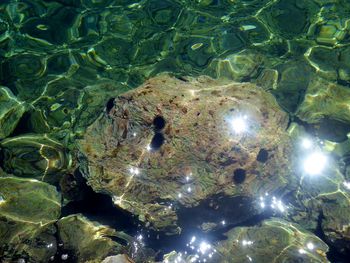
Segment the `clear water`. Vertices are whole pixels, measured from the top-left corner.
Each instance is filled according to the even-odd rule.
[[[0,4],[0,178],[0,262],[91,262],[100,262],[107,256],[125,253],[136,262],[152,262],[165,260],[162,255],[175,251],[180,254],[168,256],[168,262],[268,262],[280,262],[348,262],[350,247],[350,178],[348,165],[350,120],[350,2],[343,0],[151,0],[139,1],[117,0],[2,0]],[[281,109],[289,115],[288,133],[292,141],[292,155],[297,157],[294,164],[295,179],[286,178],[288,191],[245,196],[229,196],[211,195],[189,208],[176,198],[168,198],[163,206],[174,206],[182,234],[168,235],[167,231],[157,231],[148,220],[133,211],[119,205],[114,196],[104,189],[91,188],[77,145],[86,133],[86,129],[102,114],[114,106],[112,99],[141,85],[147,80],[165,72],[181,80],[204,75],[234,82],[251,82],[273,95]],[[294,232],[288,225],[290,221],[302,230]],[[225,237],[229,230],[243,233],[242,241],[236,232]],[[103,239],[99,231],[107,233],[108,241]],[[270,220],[271,228],[264,226],[265,220]],[[97,231],[99,224],[105,225],[106,229]],[[220,207],[217,211],[211,209],[213,203]],[[80,213],[83,219],[74,219],[74,215]],[[88,228],[95,222],[96,228]],[[245,180],[245,175],[237,181]]]

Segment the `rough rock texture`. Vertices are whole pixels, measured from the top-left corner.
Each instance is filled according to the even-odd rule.
[[[231,196],[249,197],[282,189],[286,184],[286,178],[291,172],[291,163],[288,159],[291,149],[290,140],[286,132],[288,117],[279,107],[273,97],[262,89],[248,83],[236,83],[202,77],[197,79],[183,80],[161,75],[146,82],[141,86],[118,97],[107,106],[107,110],[94,124],[89,127],[83,139],[79,143],[80,150],[87,160],[81,158],[82,165],[87,164],[84,172],[89,183],[95,191],[110,194],[117,205],[139,216],[141,220],[150,222],[155,229],[164,229],[175,222],[177,217],[169,202],[174,201],[185,207],[195,207],[204,199],[210,200],[213,196]],[[236,131],[234,126],[237,120],[246,122],[247,130],[241,133]],[[211,209],[221,210],[218,206]]]
[[[304,176],[300,178],[300,186],[295,194],[295,204],[300,203],[291,212],[289,216],[289,220],[296,222],[304,228],[310,230],[315,231],[319,226],[318,230],[323,232],[326,241],[334,247],[341,253],[348,253],[350,250],[350,226],[349,222],[350,214],[350,201],[349,188],[343,175],[337,166],[331,163],[324,173],[316,178],[308,176]]]
[[[80,214],[77,215],[70,215],[59,220],[57,224],[59,238],[63,245],[63,249],[70,252],[67,256],[74,259],[78,262],[100,262],[107,256],[123,252],[123,246],[112,240],[112,237],[116,237],[123,238],[114,230],[106,226],[101,225],[95,222],[90,221]]]
[[[241,227],[235,228],[227,233],[228,240],[219,242],[215,247],[218,252],[213,262],[229,263],[230,262],[240,262],[244,263],[255,262],[273,262],[277,263],[288,262],[328,262],[326,255],[328,247],[323,241],[311,233],[302,229],[299,226],[280,219],[270,219],[262,222],[261,226],[249,227]]]
[[[29,262],[49,262],[50,257],[55,255],[57,247],[55,235],[56,230],[54,223],[60,215],[61,203],[61,197],[54,187],[42,182],[30,179],[24,179],[12,177],[2,177],[0,180],[0,258],[6,262],[15,262],[13,260],[21,258]]]
[[[25,111],[26,107],[24,103],[17,100],[17,98],[13,95],[11,91],[5,87],[0,86],[0,139],[7,137],[15,128],[18,122]]]
[[[52,183],[56,183],[59,181],[61,173],[68,170],[71,165],[71,158],[68,152],[62,144],[44,134],[42,135],[26,135],[4,139],[0,144],[0,152],[2,156],[3,167],[6,172],[21,177],[30,177]]]
[[[298,109],[297,113],[298,117],[305,121],[309,123],[315,123],[319,122],[322,118],[329,118],[335,120],[346,122],[350,122],[350,110],[349,106],[350,96],[350,91],[347,87],[335,84],[321,78],[317,78],[311,81],[306,93],[304,100]]]
[[[110,256],[106,258],[101,262],[103,263],[131,263],[135,262],[131,260],[128,256],[124,254],[119,254],[121,255]]]

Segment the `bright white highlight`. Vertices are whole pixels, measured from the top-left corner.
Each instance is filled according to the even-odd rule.
[[[346,189],[350,190],[350,182],[348,182],[344,181],[343,184]],[[0,201],[1,203],[1,199]]]
[[[311,148],[313,143],[312,142],[310,139],[306,138],[305,137],[302,141],[302,147],[306,149],[310,149]]]
[[[272,196],[272,198],[267,197],[269,196],[268,193],[265,193],[265,197],[261,196],[260,196],[259,200],[261,201],[259,202],[261,209],[264,209],[268,207],[271,207],[274,211],[283,213],[284,212],[288,209],[288,206],[285,205],[281,199],[278,199],[274,196]]]
[[[132,175],[138,175],[140,172],[138,168],[130,168],[130,170],[129,170]]]
[[[247,242],[247,240],[243,240],[242,243],[243,246],[249,246],[253,244],[253,241],[248,240]]]
[[[309,242],[308,242],[306,246],[309,250],[313,250],[315,247],[313,243]]]
[[[190,243],[191,243],[195,242],[196,238],[195,236],[192,236]]]
[[[300,248],[298,252],[301,254],[306,254],[306,251],[304,249]]]
[[[323,153],[319,152],[315,152],[311,154],[305,159],[303,167],[305,172],[308,174],[312,175],[316,175],[321,173],[324,169],[327,163],[327,158]]]
[[[203,242],[200,243],[199,249],[202,254],[205,254],[207,250],[211,248],[211,245],[203,241]]]
[[[236,134],[237,133],[241,133],[246,132],[248,127],[247,126],[247,121],[246,123],[247,116],[242,116],[244,117],[237,117],[232,119],[231,123],[232,127]]]

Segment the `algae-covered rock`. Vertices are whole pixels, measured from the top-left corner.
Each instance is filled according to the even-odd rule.
[[[127,255],[123,254],[118,254],[120,255],[110,256],[108,257],[103,260],[102,263],[131,263],[135,262],[131,260]]]
[[[213,262],[219,262],[223,263],[230,262],[281,262],[329,262],[326,257],[328,246],[319,238],[310,232],[304,230],[299,226],[283,220],[273,218],[262,222],[261,226],[245,227],[238,227],[226,233],[227,240],[219,242],[215,247],[217,251]]]
[[[328,168],[320,175],[316,178],[312,177],[304,177],[300,178],[300,186],[295,198],[295,203],[299,203],[298,208],[293,209],[293,213],[290,214],[290,220],[294,221],[306,229],[314,231],[318,228],[324,233],[325,240],[341,253],[348,253],[350,250],[350,226],[349,222],[350,214],[350,199],[348,183],[339,169],[331,160],[328,160]]]
[[[272,90],[272,92],[281,106],[282,107],[289,112],[295,112],[300,104],[303,100],[306,91],[309,85],[312,74],[312,68],[304,61],[292,61],[294,62],[284,63],[276,67],[279,73],[277,86],[275,90]]]
[[[88,182],[95,191],[107,193],[112,196],[117,205],[139,216],[142,221],[148,221],[154,229],[178,232],[167,228],[176,226],[177,213],[170,204],[174,202],[187,209],[197,207],[197,213],[201,214],[200,208],[204,199],[210,210],[218,211],[230,203],[240,203],[234,197],[252,199],[257,195],[283,189],[291,172],[290,154],[291,148],[289,137],[285,131],[288,120],[287,114],[280,109],[272,95],[250,83],[235,83],[202,77],[197,79],[178,79],[163,75],[149,80],[141,86],[118,97],[114,101],[95,123],[88,128],[83,140],[79,140],[79,146],[85,158],[81,158],[84,173]],[[243,206],[237,209],[237,218],[231,217],[234,222],[241,220],[240,216],[248,217],[255,213]],[[239,209],[245,209],[247,213],[240,213]]]
[[[0,139],[4,138],[11,134],[11,133],[16,127],[16,126],[26,109],[26,107],[24,103],[20,101],[14,96],[10,90],[5,87],[0,86]]]
[[[318,123],[322,118],[327,118],[340,121],[350,123],[350,109],[348,105],[350,98],[350,90],[344,86],[333,83],[321,78],[316,78],[311,80],[306,92],[304,100],[299,107],[296,114],[301,119],[309,123]]]
[[[349,189],[345,187],[340,187],[339,192],[332,194],[332,193],[319,197],[322,201],[322,212],[323,218],[321,226],[326,238],[326,241],[334,245],[340,253],[347,254],[350,250],[350,225],[349,221],[350,215],[350,195],[347,193]]]
[[[315,19],[314,17],[318,9],[316,5],[313,1],[302,1],[294,0],[286,1],[281,0],[277,1],[271,2],[259,11],[259,16],[271,32],[287,39],[289,39],[300,36],[306,33],[308,28],[310,24]],[[293,20],[293,23],[289,22]]]
[[[58,182],[61,174],[69,169],[71,165],[71,157],[69,153],[62,144],[44,134],[45,135],[27,135],[4,139],[0,144],[2,156],[3,167],[6,172],[21,177],[30,177],[52,183]]]
[[[59,220],[57,224],[59,238],[63,245],[62,248],[67,252],[68,258],[76,260],[78,262],[100,262],[109,255],[116,255],[125,251],[125,247],[113,240],[114,237],[118,237],[122,239],[126,242],[127,235],[123,235],[119,234],[114,230],[106,226],[101,225],[95,222],[90,221],[82,215],[79,214],[75,215],[70,215]]]
[[[205,73],[213,77],[218,78],[225,78],[232,79],[236,81],[243,81],[247,79],[253,79],[257,78],[259,70],[263,65],[266,59],[263,55],[255,51],[251,50],[243,50],[243,51],[228,55],[224,58],[217,58],[213,60],[205,71]]]
[[[51,256],[55,255],[57,248],[55,235],[56,229],[53,222],[59,218],[61,205],[60,203],[61,199],[60,195],[54,187],[42,182],[36,180],[11,177],[0,177],[0,258],[7,262],[21,258],[29,262],[48,262]]]

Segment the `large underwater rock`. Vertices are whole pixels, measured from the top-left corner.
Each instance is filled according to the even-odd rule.
[[[61,195],[56,191],[55,187],[48,184],[31,179],[26,179],[11,177],[0,177],[0,257],[3,262],[21,262],[20,259],[30,262],[49,262],[49,259],[57,253],[57,243],[54,235],[56,231],[55,222],[60,217],[61,201]]]
[[[292,150],[290,138],[286,132],[288,115],[280,109],[272,95],[251,83],[238,83],[201,77],[194,79],[176,79],[164,74],[146,82],[137,89],[127,92],[108,103],[106,111],[88,129],[83,139],[79,141],[81,166],[88,182],[95,191],[109,194],[118,206],[139,216],[140,220],[148,223],[152,229],[167,231],[169,233],[179,233],[176,220],[184,215],[192,215],[190,221],[194,222],[197,215],[202,223],[206,221],[217,223],[222,220],[214,215],[226,216],[229,223],[238,223],[259,212],[252,204],[254,199],[266,193],[282,192],[292,171],[292,164],[289,157]]]
[[[8,88],[0,86],[0,139],[4,138],[11,134],[11,133],[15,128],[26,109],[26,104],[18,100]]]
[[[80,214],[75,214],[60,219],[57,223],[59,240],[62,242],[62,249],[67,252],[66,257],[77,262],[100,262],[107,256],[121,253],[125,250],[124,246],[113,240],[114,237],[118,237],[121,241],[129,236],[120,234],[115,230],[108,227],[89,220]]]
[[[299,107],[296,114],[301,119],[309,123],[319,123],[323,118],[327,118],[343,122],[350,123],[350,109],[348,103],[350,99],[350,91],[347,87],[343,86],[337,84],[318,77],[313,79],[308,86],[304,100]]]
[[[220,262],[224,263],[229,262],[280,262],[329,262],[326,257],[328,246],[319,238],[310,232],[304,230],[299,226],[277,218],[273,218],[262,222],[260,226],[246,227],[241,227],[235,228],[226,233],[227,240],[219,242],[215,247],[217,251],[214,262]]]
[[[17,137],[8,138],[0,142],[0,154],[1,156],[3,169],[8,173],[14,174],[19,177],[33,178],[51,183],[57,183],[65,172],[69,171],[72,163],[71,157],[67,149],[59,142],[51,138],[45,134],[40,135],[36,134],[29,134],[31,135],[15,136]]]
[[[203,240],[197,240],[194,236],[188,245],[192,253],[186,253],[174,251],[168,254],[164,255],[162,262],[169,262],[188,263],[192,262],[225,263],[273,262],[277,263],[288,262],[311,262],[315,263],[328,262],[326,255],[328,251],[328,246],[318,237],[296,224],[277,218],[270,218],[272,219],[263,220],[260,224],[253,226],[236,227],[225,233],[226,239],[214,243],[210,243]]]

